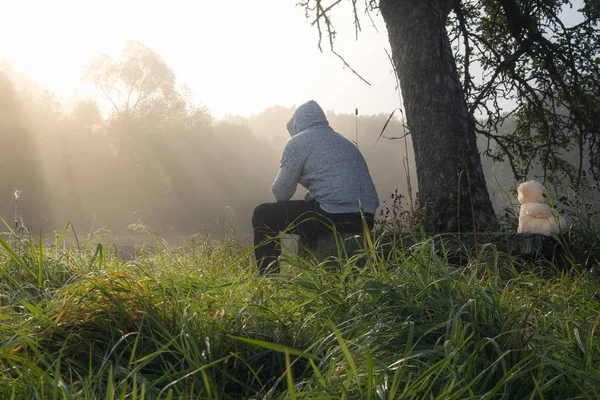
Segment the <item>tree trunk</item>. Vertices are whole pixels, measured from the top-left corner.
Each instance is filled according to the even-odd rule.
[[[495,215],[487,189],[474,129],[474,118],[469,113],[445,26],[445,20],[451,8],[451,0],[380,0],[379,8],[387,26],[393,61],[399,77],[406,113],[407,122],[412,138],[414,148],[419,190],[419,201],[427,207],[426,229],[431,232],[461,232],[485,229],[495,222]]]

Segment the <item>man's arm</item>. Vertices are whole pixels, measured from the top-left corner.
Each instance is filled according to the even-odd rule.
[[[286,201],[291,199],[295,192],[304,166],[305,157],[299,152],[296,149],[295,143],[289,140],[283,151],[280,168],[277,176],[271,188],[276,201]]]

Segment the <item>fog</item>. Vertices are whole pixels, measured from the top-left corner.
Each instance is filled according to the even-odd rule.
[[[20,220],[34,232],[49,232],[62,229],[69,220],[79,233],[92,232],[101,229],[122,232],[150,230],[165,234],[185,235],[200,232],[221,232],[233,230],[242,234],[251,232],[251,216],[255,205],[273,200],[270,187],[278,171],[281,152],[289,136],[285,127],[295,108],[274,105],[250,116],[228,115],[216,119],[176,77],[165,61],[151,49],[139,43],[127,42],[120,59],[102,55],[94,59],[83,72],[84,79],[98,89],[96,97],[59,99],[31,78],[24,75],[5,62],[0,63],[0,215],[9,224]],[[328,121],[336,131],[356,142],[366,159],[384,210],[391,202],[390,196],[395,190],[407,197],[409,174],[414,198],[418,189],[410,136],[399,139],[407,134],[398,111],[386,125],[392,109],[373,115],[364,115],[358,110],[358,115],[327,112]],[[516,185],[507,164],[494,164],[484,157],[483,162],[491,197],[497,212],[516,201],[509,190]],[[295,198],[302,199],[306,190],[299,186]]]
[[[89,232],[103,228],[118,231],[149,229],[162,233],[220,232],[230,228],[244,234],[251,230],[250,220],[254,207],[263,202],[274,201],[269,187],[277,173],[282,149],[289,137],[285,126],[294,111],[293,107],[272,106],[257,114],[246,117],[231,115],[216,119],[202,105],[192,104],[185,92],[178,87],[166,64],[152,67],[133,80],[154,80],[155,89],[145,82],[147,93],[132,93],[128,99],[112,96],[113,105],[106,107],[107,97],[80,99],[71,103],[63,103],[30,78],[25,77],[5,62],[0,65],[0,165],[3,173],[0,182],[0,216],[10,224],[16,218],[21,220],[35,232],[60,230],[70,220],[77,232]],[[358,115],[326,113],[332,127],[358,144],[366,159],[381,199],[386,199],[396,188],[406,192],[406,174],[402,163],[405,141],[382,139],[375,145],[389,114]],[[383,136],[400,136],[404,131],[398,118],[393,118]],[[103,90],[117,93],[118,85],[127,86],[128,82],[115,82],[124,75],[103,78],[115,79]],[[104,64],[88,74],[104,74],[116,60]],[[150,56],[152,51],[142,46],[132,50]],[[299,186],[294,198],[301,198],[307,191]],[[413,166],[412,181],[417,185]],[[163,62],[158,56],[153,62]]]

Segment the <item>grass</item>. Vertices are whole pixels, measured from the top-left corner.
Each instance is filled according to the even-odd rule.
[[[114,246],[81,243],[68,247],[63,244],[64,230],[51,245],[24,233],[10,232],[0,243],[0,394],[6,399],[278,399],[473,399],[577,399],[600,398],[600,278],[598,261],[587,253],[585,263],[570,255],[572,269],[548,275],[549,265],[527,263],[488,246],[461,268],[451,267],[447,254],[433,241],[424,239],[407,248],[398,243],[391,251],[381,252],[377,241],[359,254],[343,260],[340,269],[333,269],[326,263],[294,257],[283,267],[280,275],[258,278],[252,267],[252,252],[229,238],[218,241],[201,240],[183,248],[173,248],[157,239],[158,252],[142,252],[131,260],[121,260]]]

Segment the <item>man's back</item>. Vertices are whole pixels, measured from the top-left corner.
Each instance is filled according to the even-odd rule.
[[[358,149],[352,142],[335,132],[329,125],[322,110],[316,102],[312,101],[300,106],[288,124],[288,128],[292,137],[285,146],[282,156],[281,169],[272,187],[276,200],[289,200],[298,183],[308,189],[310,196],[318,201],[324,211],[332,213],[347,213],[363,211],[374,214],[379,204],[378,197],[364,158]]]

